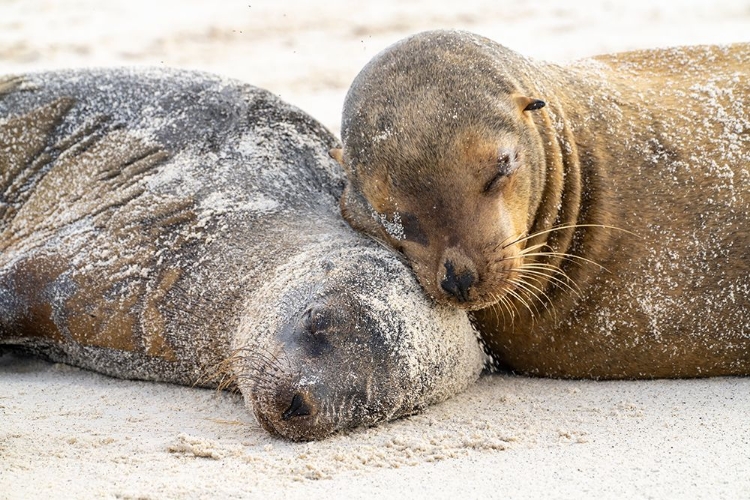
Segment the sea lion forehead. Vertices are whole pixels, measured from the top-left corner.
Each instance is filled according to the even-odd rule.
[[[369,175],[374,164],[386,163],[394,158],[408,160],[413,154],[444,157],[445,133],[466,126],[504,131],[516,127],[518,107],[514,96],[522,94],[516,81],[493,57],[492,50],[501,50],[486,39],[461,32],[427,32],[398,43],[379,54],[356,77],[347,95],[342,118],[342,137],[345,147],[345,157],[353,170],[364,169]],[[464,64],[468,57],[470,64]]]
[[[405,180],[403,176],[413,176],[441,175],[443,168],[455,168],[463,165],[496,160],[506,150],[514,149],[522,132],[518,122],[511,120],[508,114],[498,111],[488,118],[459,121],[447,125],[423,119],[407,128],[396,128],[383,132],[376,130],[376,138],[357,151],[352,151],[353,157],[359,153],[360,173],[371,177],[379,183],[387,183],[396,186]]]
[[[457,89],[465,98],[465,92],[470,90],[485,91],[488,82],[492,82],[493,92],[498,90],[510,93],[518,90],[513,74],[528,62],[524,57],[486,38],[470,33],[458,31],[431,31],[417,34],[393,44],[379,53],[362,69],[355,79],[347,97],[348,102],[363,97],[370,100],[379,96],[392,97],[392,88],[402,89],[402,96],[413,92],[419,87],[438,87],[442,89]]]
[[[455,62],[457,66],[466,66],[467,61],[472,68],[467,68],[475,71],[484,67],[490,67],[499,68],[513,59],[522,58],[519,54],[489,39],[473,33],[457,30],[435,30],[418,33],[402,40],[386,48],[377,55],[365,68],[379,65],[385,67],[392,64],[391,70],[399,64],[403,65],[404,70],[408,71],[409,66],[402,63],[435,61],[441,64]],[[448,64],[445,72],[462,69]]]
[[[518,112],[511,95],[504,99],[486,100],[479,98],[469,102],[447,102],[443,100],[419,99],[404,100],[398,108],[389,109],[378,106],[369,107],[365,116],[350,119],[342,131],[345,161],[349,169],[350,179],[357,184],[359,178],[370,177],[379,183],[389,183],[389,175],[398,182],[407,171],[409,177],[426,169],[432,173],[436,166],[465,162],[465,152],[481,147],[484,152],[489,149],[496,154],[501,147],[507,147],[512,141],[508,139],[518,136],[524,123],[515,116]]]

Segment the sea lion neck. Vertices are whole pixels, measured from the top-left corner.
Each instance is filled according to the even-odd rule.
[[[621,113],[615,99],[620,91],[616,85],[591,81],[590,75],[552,64],[537,63],[540,77],[534,85],[546,103],[546,107],[533,115],[538,141],[543,150],[544,169],[536,173],[539,197],[534,210],[529,213],[528,235],[536,235],[528,239],[527,246],[544,245],[549,251],[543,262],[576,274],[577,280],[601,270],[595,266],[581,268],[564,255],[581,255],[585,246],[588,259],[598,262],[606,258],[605,247],[621,234],[610,228],[617,225],[620,209],[614,191],[610,169],[613,162],[607,145],[620,139],[608,134],[606,124],[621,120]]]

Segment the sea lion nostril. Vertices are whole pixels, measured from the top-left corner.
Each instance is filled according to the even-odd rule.
[[[445,278],[441,282],[441,288],[445,291],[459,300],[459,302],[467,302],[469,299],[469,290],[475,281],[475,275],[471,271],[467,270],[457,275],[452,261],[448,260],[443,264],[446,270]]]
[[[304,398],[301,394],[298,393],[293,396],[290,407],[282,414],[282,420],[286,421],[294,417],[303,416],[307,416],[311,414],[311,410]]]

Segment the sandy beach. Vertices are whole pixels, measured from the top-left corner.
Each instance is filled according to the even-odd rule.
[[[161,499],[166,498],[456,498],[670,498],[750,498],[750,378],[624,382],[563,381],[503,375],[484,376],[466,392],[415,416],[368,429],[360,429],[319,442],[296,444],[273,438],[260,428],[237,394],[163,384],[115,379],[59,364],[6,355],[0,357],[0,499],[53,498]],[[408,34],[432,28],[458,28],[479,32],[531,57],[561,62],[605,52],[678,45],[750,41],[750,2],[745,0],[685,1],[520,2],[472,0],[449,2],[273,1],[186,1],[0,0],[0,72],[4,74],[68,67],[117,66],[166,66],[211,71],[263,87],[310,113],[337,134],[344,95],[355,74],[378,51]]]

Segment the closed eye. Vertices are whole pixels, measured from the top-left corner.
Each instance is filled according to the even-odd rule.
[[[516,152],[511,159],[511,154],[505,153],[500,153],[495,166],[495,172],[493,176],[485,185],[483,191],[484,193],[488,193],[494,190],[500,183],[504,179],[516,169],[518,164],[518,156]]]
[[[329,340],[329,335],[332,331],[331,328],[333,324],[331,315],[327,312],[314,307],[307,310],[302,317],[302,330],[303,334],[300,338],[300,341],[310,355],[314,357],[318,357],[332,350],[332,346]]]
[[[331,316],[315,308],[310,308],[303,315],[302,321],[304,326],[307,331],[314,334],[322,332],[330,328],[332,324],[332,320]]]

